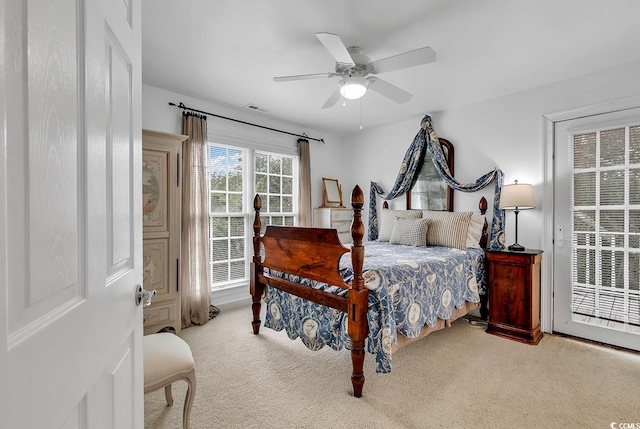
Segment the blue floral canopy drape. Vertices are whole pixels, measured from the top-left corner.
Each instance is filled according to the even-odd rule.
[[[368,234],[369,240],[375,240],[378,236],[378,227],[376,195],[380,195],[384,200],[390,200],[406,193],[411,187],[418,170],[425,158],[425,154],[429,154],[438,173],[452,189],[464,192],[475,192],[485,188],[493,181],[495,181],[493,217],[488,246],[490,249],[497,250],[504,248],[504,219],[503,212],[499,209],[500,199],[500,190],[503,184],[504,174],[498,167],[477,179],[474,183],[464,184],[459,183],[450,173],[446,159],[437,136],[432,126],[431,117],[427,115],[421,120],[421,127],[405,155],[395,183],[391,191],[385,194],[383,190],[377,183],[372,181],[370,188]]]

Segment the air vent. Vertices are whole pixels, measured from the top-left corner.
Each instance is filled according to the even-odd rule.
[[[264,113],[268,113],[270,111],[266,109],[258,106],[254,104],[249,104],[244,107],[250,110],[256,111]]]

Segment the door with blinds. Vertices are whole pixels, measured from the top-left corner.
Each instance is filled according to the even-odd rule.
[[[640,348],[640,108],[560,122],[555,123],[554,238],[554,310],[553,331],[636,350]]]

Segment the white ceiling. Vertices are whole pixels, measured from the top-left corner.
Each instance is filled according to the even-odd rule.
[[[334,60],[315,35],[318,31],[339,34],[346,46],[361,46],[372,61],[425,46],[431,46],[437,53],[436,63],[385,73],[377,76],[415,95],[407,104],[399,105],[370,90],[362,99],[362,121],[367,128],[466,105],[631,62],[640,59],[640,1],[635,0],[345,0],[142,0],[142,31],[143,83],[207,100],[212,100],[240,108],[252,103],[268,110],[267,115],[312,128],[345,136],[359,131],[361,100],[337,104],[329,109],[320,109],[339,81],[339,77],[278,83],[271,80],[276,76],[328,72],[334,71]]]

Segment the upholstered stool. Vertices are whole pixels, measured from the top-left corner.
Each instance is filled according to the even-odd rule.
[[[173,402],[171,390],[171,384],[182,379],[188,384],[183,413],[183,429],[189,429],[190,413],[196,388],[195,365],[191,350],[188,344],[174,333],[160,333],[143,336],[144,386],[144,393],[146,394],[164,387],[167,404],[172,406]]]

